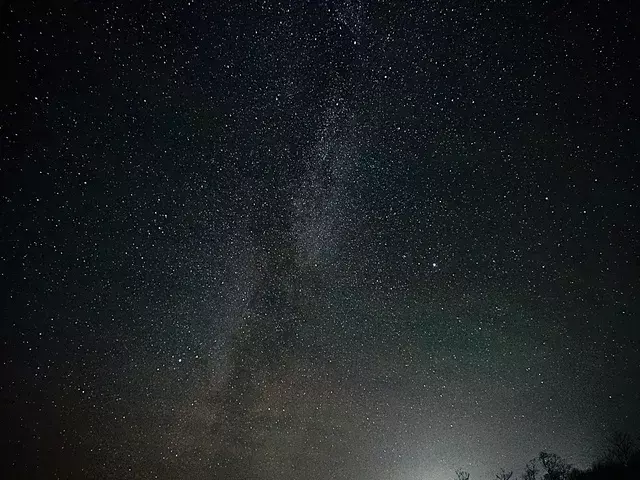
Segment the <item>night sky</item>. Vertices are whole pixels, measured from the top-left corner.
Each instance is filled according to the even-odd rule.
[[[640,125],[638,118],[638,3],[629,1],[293,1],[10,1],[3,1],[0,14],[0,120],[1,426],[3,478],[258,480],[447,480],[461,467],[475,478],[492,478],[501,466],[518,473],[541,449],[556,452],[578,466],[587,466],[602,450],[605,437],[617,429],[640,435],[640,282],[637,198]]]

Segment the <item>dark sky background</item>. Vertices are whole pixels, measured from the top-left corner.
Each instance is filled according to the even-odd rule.
[[[3,1],[0,19],[1,120],[0,229],[3,478],[296,480],[446,480],[460,466],[477,478],[492,478],[500,466],[520,472],[526,461],[545,448],[585,467],[601,453],[606,436],[617,429],[640,435],[640,348],[638,242],[638,5],[630,1],[507,2],[211,1],[97,2],[99,1]]]

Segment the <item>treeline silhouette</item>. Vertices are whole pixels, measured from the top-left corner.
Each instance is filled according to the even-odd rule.
[[[617,432],[609,438],[607,448],[603,456],[592,464],[589,468],[582,470],[574,467],[555,453],[541,452],[538,456],[527,463],[520,479],[527,480],[640,480],[640,449],[629,434]],[[504,469],[495,475],[496,480],[518,480],[513,475],[513,471],[506,471]],[[456,470],[456,480],[472,480],[469,473],[463,470]]]

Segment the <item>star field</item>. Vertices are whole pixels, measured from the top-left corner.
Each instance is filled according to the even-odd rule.
[[[583,467],[602,451],[604,437],[616,429],[640,435],[640,338],[638,293],[637,62],[638,10],[629,2],[369,2],[354,0],[267,2],[60,2],[2,1],[0,17],[0,57],[5,80],[0,105],[0,268],[3,297],[2,345],[3,467],[7,478],[307,479],[449,479],[462,467],[474,478],[493,478],[502,467],[519,472],[542,449],[556,452]]]

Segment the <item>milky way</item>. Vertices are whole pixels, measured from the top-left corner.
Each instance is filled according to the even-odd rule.
[[[638,326],[637,117],[634,113],[637,29],[625,3],[537,2],[541,6],[490,2],[193,2],[123,2],[2,2],[0,55],[6,80],[1,107],[1,267],[4,297],[2,391],[6,478],[314,479],[449,479],[461,467],[477,478],[492,478],[501,467],[520,472],[527,460],[546,448],[583,467],[602,451],[604,438],[616,429],[639,434],[640,331]]]

